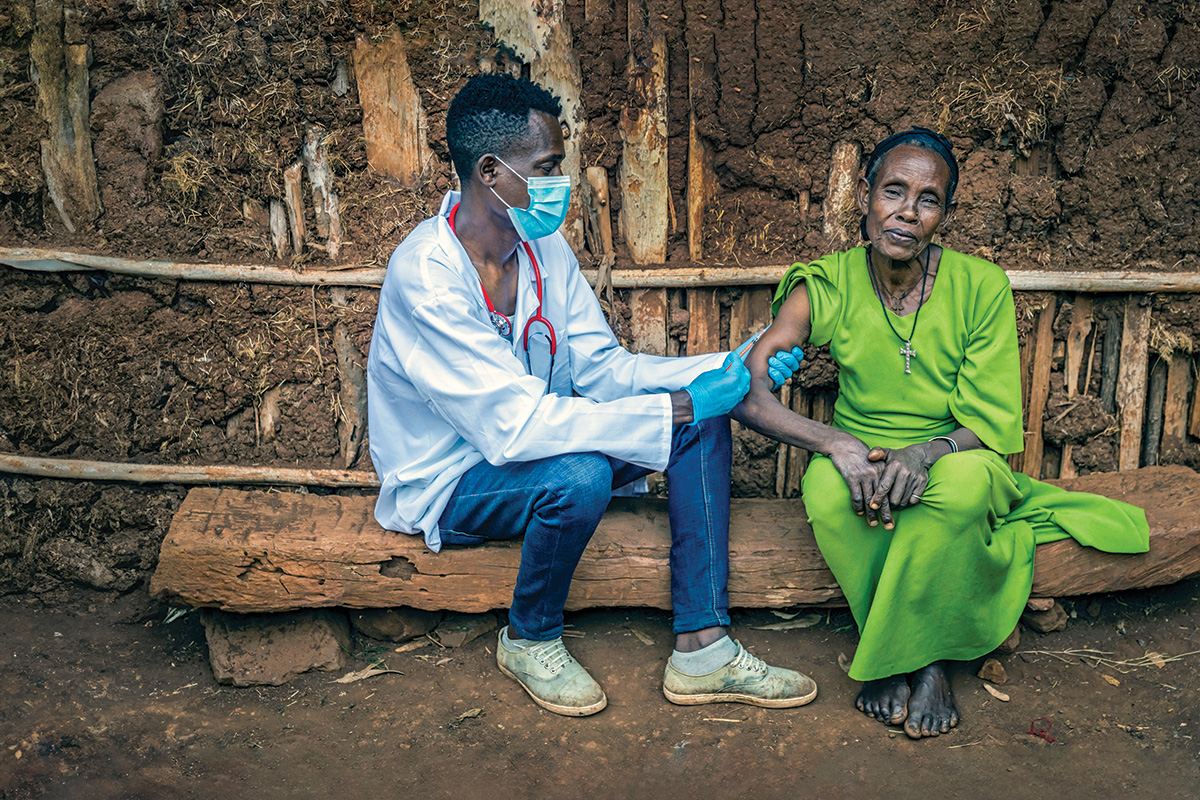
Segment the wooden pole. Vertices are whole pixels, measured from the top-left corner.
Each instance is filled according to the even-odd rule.
[[[707,289],[695,289],[688,293],[689,326],[688,331],[687,356],[718,352],[720,348],[719,343],[719,329],[720,307],[715,290]]]
[[[386,268],[340,269],[314,270],[301,272],[288,268],[264,265],[237,265],[141,261],[88,254],[23,248],[0,248],[0,262],[22,270],[53,272],[100,270],[120,274],[176,280],[236,282],[288,285],[317,285],[380,286],[386,273]]]
[[[1165,403],[1163,417],[1163,429],[1160,448],[1160,462],[1170,463],[1179,457],[1186,442],[1188,396],[1191,374],[1191,358],[1185,353],[1173,352],[1170,358],[1167,375]]]
[[[435,160],[427,140],[428,122],[407,61],[404,37],[397,32],[376,43],[367,35],[358,34],[353,52],[356,84],[363,117],[363,133],[368,163],[373,169],[398,181],[404,187],[415,188],[421,185]]]
[[[832,249],[844,249],[857,240],[857,232],[852,233],[846,230],[844,224],[847,218],[847,210],[853,205],[861,158],[861,146],[856,142],[843,141],[836,144],[831,158],[827,192],[823,207],[824,217],[822,229],[827,241]]]
[[[285,169],[283,174],[284,188],[285,195],[284,200],[288,217],[292,249],[298,255],[303,253],[304,238],[304,222],[305,210],[301,186],[301,178],[303,167],[303,162],[297,162]]]
[[[622,195],[620,226],[630,256],[638,264],[665,263],[669,220],[670,194],[668,183],[667,138],[667,57],[665,36],[654,32],[650,24],[645,0],[628,0],[629,75],[632,87],[626,107],[621,110],[620,120],[623,148],[619,172]]]
[[[701,261],[703,254],[704,210],[716,193],[717,181],[713,165],[712,149],[707,140],[698,133],[695,103],[697,94],[702,88],[711,84],[715,76],[715,64],[713,60],[713,35],[706,28],[697,46],[689,49],[689,131],[687,209],[687,231],[690,257],[694,261]]]
[[[1156,359],[1150,370],[1149,381],[1146,397],[1146,423],[1142,446],[1142,463],[1147,466],[1157,466],[1160,462],[1160,448],[1164,425],[1164,409],[1167,380],[1167,363],[1161,359]]]
[[[1029,392],[1028,413],[1025,435],[1026,448],[1022,471],[1038,480],[1041,476],[1044,443],[1042,437],[1043,419],[1049,392],[1049,380],[1052,363],[1054,342],[1053,327],[1056,310],[1054,298],[1039,312]]]
[[[374,472],[321,469],[303,469],[243,466],[199,466],[134,464],[34,457],[0,453],[0,472],[45,478],[100,481],[115,481],[139,483],[216,484],[256,484],[318,486],[333,488],[377,488],[381,485]]]
[[[73,28],[71,17],[78,13],[72,5],[59,0],[39,0],[25,4],[34,12],[34,23],[29,45],[31,73],[38,92],[38,109],[45,121],[47,137],[41,141],[41,160],[48,194],[66,228],[73,234],[79,227],[90,227],[102,212],[91,138],[89,70],[90,47],[82,38],[72,36],[67,32]]]
[[[366,286],[382,284],[385,268],[374,269],[351,263],[303,273],[253,265],[202,264],[130,259],[69,251],[29,248],[0,247],[0,264],[32,271],[85,271],[90,268],[126,274],[182,280],[239,281],[306,285],[325,283]],[[1154,274],[1138,275],[1131,273],[1064,273],[1033,271],[1007,271],[1014,290],[1107,293],[1200,293],[1200,273],[1165,276]],[[613,287],[619,289],[671,288],[708,288],[746,286],[776,286],[788,267],[782,266],[751,267],[693,266],[661,269],[613,269]],[[355,279],[312,279],[313,274],[352,273]],[[596,284],[597,270],[583,269],[583,274],[590,284]],[[258,277],[249,271],[264,270]]]
[[[1106,321],[1101,360],[1101,382],[1100,397],[1103,409],[1111,415],[1117,412],[1116,402],[1117,382],[1120,365],[1120,353],[1122,333],[1122,327],[1120,319],[1114,313]]]
[[[333,187],[333,175],[328,163],[328,151],[325,142],[325,132],[322,128],[311,126],[307,129],[304,150],[304,158],[311,187],[318,235],[326,239],[325,249],[330,259],[338,259],[342,240],[342,231],[339,210],[338,197]]]
[[[1121,428],[1118,470],[1131,470],[1139,467],[1145,406],[1148,359],[1148,342],[1151,313],[1147,297],[1132,296],[1126,301],[1123,337],[1116,395],[1116,403],[1119,410]]]
[[[630,292],[629,305],[631,316],[632,346],[633,352],[661,356],[667,355],[667,290],[659,288],[634,290]]]
[[[1012,470],[1016,472],[1023,472],[1028,449],[1029,439],[1028,434],[1030,417],[1029,413],[1030,407],[1031,369],[1034,358],[1036,339],[1036,330],[1020,345],[1019,354],[1019,371],[1021,383],[1021,406],[1023,413],[1023,440],[1025,447],[1021,452],[1008,455],[1007,460]]]
[[[1093,327],[1092,301],[1088,296],[1076,295],[1074,299],[1071,326],[1067,337],[1065,363],[1067,397],[1071,398],[1079,394],[1078,385],[1086,341]],[[1074,477],[1076,473],[1073,457],[1073,445],[1068,442],[1062,446],[1059,477],[1066,478]],[[1086,394],[1088,387],[1085,379],[1082,393]]]
[[[598,297],[606,293],[611,304],[613,291],[611,273],[615,258],[612,232],[609,185],[607,170],[602,167],[589,167],[586,171],[592,202],[589,207],[589,212],[592,222],[592,229],[596,232],[597,244],[597,253],[600,257],[600,265],[594,285]]]

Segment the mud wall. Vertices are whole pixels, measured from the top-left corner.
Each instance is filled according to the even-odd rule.
[[[666,40],[665,137],[671,214],[664,263],[689,265],[689,148],[698,140],[710,151],[715,188],[699,215],[701,262],[744,266],[788,263],[853,243],[854,215],[829,189],[835,152],[859,156],[879,138],[913,123],[939,128],[952,137],[963,164],[959,212],[945,243],[1013,268],[1200,270],[1200,233],[1195,218],[1200,140],[1200,6],[1193,3],[1055,2],[862,2],[574,1],[547,5],[568,30],[581,67],[579,159],[608,173],[617,266],[633,267],[621,222],[622,119],[644,103],[645,37]],[[299,269],[380,262],[454,182],[441,131],[447,103],[466,77],[483,69],[531,72],[515,44],[498,40],[471,1],[389,2],[281,0],[247,3],[9,0],[0,7],[0,244],[181,260],[291,264]],[[376,298],[366,289],[335,305],[328,290],[158,281],[99,275],[38,275],[0,270],[0,451],[136,462],[339,467],[340,376],[335,366],[333,327],[344,325],[365,360]],[[0,477],[0,591],[77,585],[120,591],[140,584],[182,491]],[[1065,445],[1077,472],[1111,469],[1117,464],[1118,423],[1104,396],[1106,339],[1119,338],[1125,297],[1096,300],[1081,399],[1065,396],[1065,349],[1076,298],[1050,295],[1019,298],[1022,342],[1032,336],[1038,310],[1053,302],[1055,346],[1044,418],[1044,476],[1057,476]],[[49,30],[63,45],[87,46],[87,120],[101,210],[94,222],[68,229],[48,187],[41,149],[52,128],[32,55]],[[429,169],[407,187],[370,166],[353,51],[399,37],[427,121]],[[284,172],[299,159],[307,130],[321,130],[345,229],[337,260],[313,242],[281,260],[266,209],[285,198]],[[1151,379],[1174,357],[1187,363],[1185,411],[1191,405],[1195,300],[1166,294],[1153,300]],[[735,493],[769,497],[780,491],[778,447],[742,433],[736,454]],[[836,373],[826,359],[814,356],[796,383],[806,413],[823,414]],[[671,290],[666,307],[667,351],[688,353],[690,292]],[[729,345],[731,314],[747,289],[716,291],[720,346]],[[629,293],[618,293],[610,318],[620,338],[631,342]],[[1169,452],[1151,448],[1162,463],[1200,463],[1195,437]],[[302,226],[317,230],[316,211],[306,202]],[[600,255],[580,247],[585,266]],[[711,69],[696,81],[693,62]],[[631,7],[646,23],[630,26]],[[365,454],[350,467],[370,468]]]

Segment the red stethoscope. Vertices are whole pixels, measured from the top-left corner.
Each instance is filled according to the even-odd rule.
[[[534,271],[535,281],[535,290],[538,303],[537,309],[525,325],[522,335],[522,344],[526,357],[526,365],[532,375],[534,373],[530,357],[530,339],[532,331],[535,342],[543,338],[548,341],[550,369],[546,376],[547,382],[553,372],[554,361],[556,353],[556,339],[554,327],[542,313],[543,283],[539,265],[529,242],[522,242]],[[496,310],[481,280],[480,285],[493,326],[502,337],[507,338],[512,332],[512,321],[504,314]],[[455,226],[456,214],[460,204],[456,203],[449,213],[448,221],[453,233],[457,236]],[[541,325],[545,330],[538,330],[535,325]]]

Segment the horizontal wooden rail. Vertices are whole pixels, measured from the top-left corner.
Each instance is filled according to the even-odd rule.
[[[288,485],[336,488],[379,488],[380,482],[373,472],[347,470],[234,466],[151,465],[33,457],[0,453],[0,472],[37,477],[97,481],[116,481],[140,483]]]
[[[386,268],[356,268],[312,270],[301,272],[287,267],[260,265],[239,265],[180,263],[150,260],[134,260],[88,254],[21,248],[0,248],[0,263],[24,270],[47,272],[87,271],[96,270],[136,276],[178,280],[237,282],[288,285],[381,286]]]
[[[0,263],[24,270],[52,272],[98,270],[130,275],[179,280],[246,282],[287,285],[381,286],[386,270],[382,267],[367,268],[347,265],[330,269],[313,269],[303,272],[280,266],[181,263],[150,260],[135,260],[88,254],[28,248],[0,248]],[[1129,271],[1064,272],[1037,270],[1006,270],[1014,289],[1024,291],[1055,291],[1104,293],[1200,292],[1200,273]],[[712,266],[642,269],[617,269],[612,272],[613,287],[626,289],[687,288],[776,285],[788,267],[780,265],[746,267]],[[597,278],[597,271],[584,269],[582,273],[593,286]]]

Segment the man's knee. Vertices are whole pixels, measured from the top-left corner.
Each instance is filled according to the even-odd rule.
[[[704,458],[720,460],[731,460],[732,446],[731,428],[728,416],[720,416],[691,423],[675,426],[672,445],[674,458],[678,459],[682,452],[695,448],[699,448]]]
[[[552,506],[564,524],[575,527],[594,529],[607,507],[611,498],[613,475],[611,463],[605,456],[597,453],[580,453],[563,456],[553,460],[553,472],[548,478],[547,489],[548,504]]]

